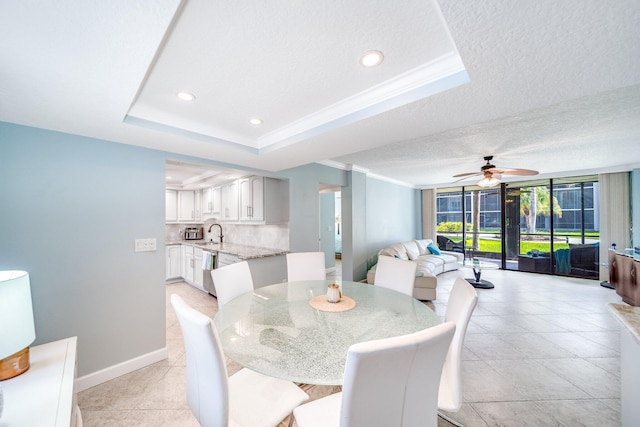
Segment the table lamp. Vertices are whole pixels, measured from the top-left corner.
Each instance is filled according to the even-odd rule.
[[[29,368],[29,346],[35,339],[35,330],[29,276],[27,272],[21,271],[0,271],[0,381],[11,378],[26,372]]]

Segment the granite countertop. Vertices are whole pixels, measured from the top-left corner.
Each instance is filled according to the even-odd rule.
[[[609,306],[611,310],[618,320],[629,330],[640,344],[640,307],[631,306],[626,304],[620,304],[610,303]]]
[[[193,246],[211,252],[219,252],[234,255],[244,260],[287,254],[289,251],[278,249],[268,248],[229,243],[215,243],[207,242],[204,240],[191,240],[187,241],[181,240],[179,241],[168,241],[164,243],[167,245],[171,245],[184,244]]]

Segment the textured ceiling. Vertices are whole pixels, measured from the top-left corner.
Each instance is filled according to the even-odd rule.
[[[500,167],[536,169],[546,176],[625,170],[640,166],[640,4],[637,0],[543,0],[532,2],[506,0],[368,1],[300,3],[296,1],[242,2],[158,0],[138,3],[125,0],[68,2],[3,2],[0,6],[0,120],[185,154],[252,169],[275,171],[317,161],[356,167],[376,175],[421,187],[449,185],[455,174],[479,170],[484,155],[494,155],[494,164]],[[386,61],[379,68],[365,69],[355,63],[359,54],[368,49],[383,49]],[[193,104],[176,103],[175,90],[192,90],[198,98]],[[264,117],[266,123],[259,129],[246,126],[247,115]]]

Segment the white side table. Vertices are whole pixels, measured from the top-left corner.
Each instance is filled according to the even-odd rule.
[[[75,427],[77,420],[76,394],[74,388],[74,384],[76,373],[76,352],[77,336],[29,348],[30,350],[30,369],[23,374],[8,380],[2,381],[4,400],[4,407],[0,422],[0,426],[5,427],[40,426]]]

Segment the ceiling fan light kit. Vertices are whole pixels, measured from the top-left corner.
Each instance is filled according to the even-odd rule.
[[[484,188],[488,188],[496,186],[500,183],[500,179],[498,179],[494,177],[485,177],[479,181],[477,185]]]

